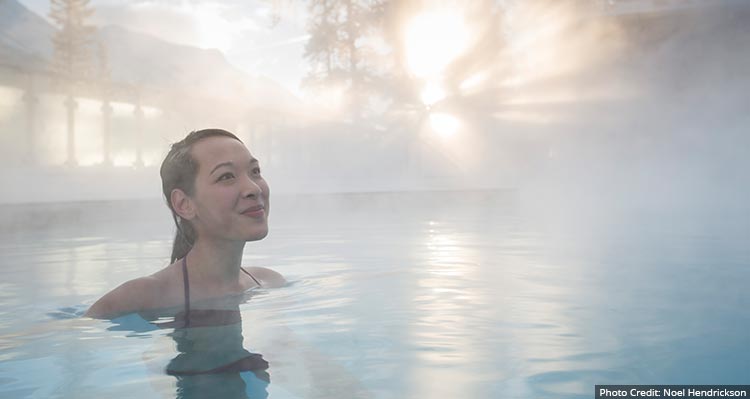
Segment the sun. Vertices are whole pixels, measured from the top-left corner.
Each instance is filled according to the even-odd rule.
[[[424,10],[417,14],[405,23],[403,41],[406,64],[409,71],[417,80],[421,86],[419,90],[423,105],[430,107],[447,96],[443,87],[443,75],[447,67],[468,48],[471,38],[471,32],[461,9],[457,7],[442,7]]]
[[[450,63],[467,48],[469,37],[469,30],[460,12],[448,10],[434,10],[421,13],[412,18],[406,25],[404,43],[407,64],[411,72],[418,78],[434,78],[439,76]]]
[[[444,138],[449,138],[456,134],[460,127],[460,121],[452,115],[445,113],[436,113],[438,112],[429,114],[429,120],[432,130],[440,136]]]

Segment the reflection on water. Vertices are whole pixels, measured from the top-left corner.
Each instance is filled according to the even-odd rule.
[[[181,314],[171,320],[154,323],[160,328],[173,329],[168,335],[175,341],[177,354],[168,363],[164,372],[176,378],[176,397],[180,399],[213,397],[232,398],[264,398],[269,397],[266,388],[270,382],[270,377],[268,372],[269,364],[260,354],[250,352],[243,347],[242,323],[239,302],[230,302],[223,308],[192,309],[189,314]],[[188,328],[183,327],[188,317],[192,326]]]
[[[410,388],[409,397],[462,397],[466,388],[475,382],[473,363],[479,358],[477,342],[483,342],[477,331],[467,330],[473,318],[479,317],[485,301],[481,291],[474,290],[481,266],[476,251],[473,247],[474,237],[461,234],[445,224],[432,220],[425,224],[424,245],[415,248],[415,257],[422,260],[417,266],[423,271],[418,279],[413,301],[416,318],[412,324],[413,330],[411,342],[416,343],[416,359],[425,366],[411,377],[416,383]]]
[[[186,314],[180,312],[175,317],[173,308],[142,314],[131,314],[114,319],[103,332],[101,322],[84,319],[73,319],[64,312],[57,312],[53,317],[68,321],[80,334],[69,337],[79,350],[75,355],[76,366],[91,365],[90,351],[104,351],[105,355],[97,361],[110,363],[102,366],[118,369],[111,362],[121,358],[125,362],[137,362],[146,366],[147,370],[144,375],[138,376],[137,367],[125,364],[127,371],[120,376],[128,378],[133,382],[146,382],[151,394],[182,399],[214,397],[229,398],[268,398],[267,388],[270,382],[269,364],[260,353],[252,353],[243,347],[242,318],[239,306],[246,298],[240,295],[224,298],[220,301],[205,301],[195,304],[205,308],[193,309],[188,316],[193,327],[184,328]],[[104,340],[123,336],[129,339],[141,338],[141,340],[123,345],[141,356],[135,358],[118,356],[115,352],[107,353],[118,346],[107,344]],[[80,375],[74,373],[73,377],[79,379],[90,374],[90,370],[82,370]],[[49,359],[31,359],[30,364]],[[90,346],[78,341],[94,341]]]
[[[76,317],[101,293],[130,278],[151,273],[165,265],[170,243],[169,229],[154,225],[152,237],[144,234],[143,221],[135,229],[123,225],[95,237],[86,231],[19,232],[3,240],[0,283],[0,396],[21,397],[221,397],[320,398],[491,397],[519,398],[542,397],[589,398],[594,384],[743,383],[747,379],[750,293],[743,287],[749,276],[748,219],[714,213],[585,216],[584,212],[545,219],[518,206],[503,193],[450,197],[442,193],[353,199],[332,198],[302,206],[278,200],[270,237],[246,247],[248,265],[271,266],[285,274],[292,283],[283,289],[252,291],[252,295],[196,307],[197,327],[183,328],[179,309],[104,322]]]

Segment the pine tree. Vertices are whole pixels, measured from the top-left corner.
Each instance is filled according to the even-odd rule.
[[[64,85],[67,97],[65,103],[67,110],[67,157],[66,164],[71,165],[77,164],[75,153],[75,114],[76,102],[74,98],[75,85],[93,77],[96,73],[94,52],[95,44],[94,38],[95,28],[86,24],[86,20],[92,15],[93,11],[89,6],[89,0],[51,0],[51,7],[50,16],[59,28],[52,39],[54,48],[53,70],[62,81]]]
[[[89,78],[94,74],[95,56],[95,27],[86,24],[86,20],[92,15],[93,11],[89,6],[89,0],[51,0],[51,9],[50,16],[59,28],[53,38],[54,54],[53,68],[60,77],[74,82]]]
[[[362,93],[374,74],[373,70],[367,66],[365,54],[369,51],[363,43],[378,23],[377,12],[382,0],[311,0],[308,5],[310,16],[308,30],[310,38],[306,46],[304,55],[311,64],[306,83],[313,86],[337,85],[345,88],[349,102],[350,111],[357,117],[362,113],[364,105]]]

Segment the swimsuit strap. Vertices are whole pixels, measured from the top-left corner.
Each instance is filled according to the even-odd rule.
[[[190,301],[189,280],[186,256],[182,260],[182,266],[184,286],[185,306],[185,323],[184,327],[189,327],[190,319]],[[244,269],[245,268],[240,267],[241,270],[252,278],[259,287],[261,284],[254,276]]]
[[[240,269],[245,273],[251,277],[259,287],[262,286],[260,282],[251,274],[243,268],[240,265]]]
[[[189,327],[190,316],[189,318],[190,308],[189,283],[186,257],[187,256],[183,257],[182,265],[184,285],[185,305],[185,327]]]

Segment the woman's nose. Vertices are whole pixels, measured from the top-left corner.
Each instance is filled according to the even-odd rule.
[[[247,176],[244,180],[243,192],[243,196],[250,198],[256,197],[260,197],[262,193],[262,189],[251,177]]]

